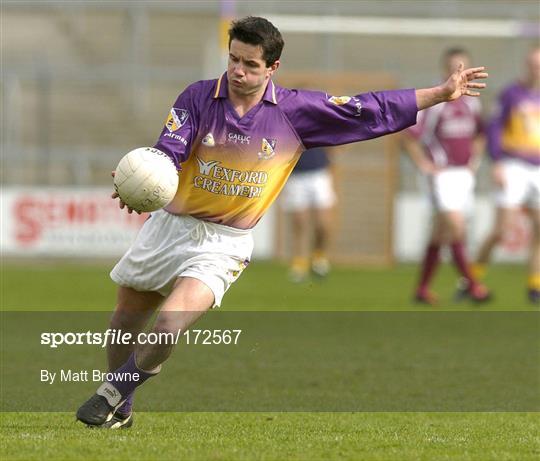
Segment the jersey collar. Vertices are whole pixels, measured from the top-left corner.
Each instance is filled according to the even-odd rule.
[[[218,78],[216,85],[213,98],[215,99],[220,98],[228,98],[228,85],[226,72]],[[263,100],[277,105],[276,89],[274,84],[272,80],[269,80],[262,99]]]

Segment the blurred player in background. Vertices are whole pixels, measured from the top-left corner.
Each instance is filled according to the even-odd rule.
[[[292,282],[302,282],[308,278],[310,270],[317,276],[324,277],[329,273],[330,265],[327,253],[331,234],[333,218],[333,208],[336,201],[336,197],[330,165],[329,155],[325,148],[313,148],[303,152],[284,188],[282,194],[282,206],[289,216],[291,224],[292,242],[292,257],[289,275]]]
[[[218,79],[195,82],[180,94],[173,106],[166,124],[155,147],[171,157],[180,171],[178,193],[165,209],[152,213],[130,248],[111,272],[111,277],[119,285],[117,306],[111,320],[111,328],[128,332],[137,337],[155,311],[160,308],[150,331],[154,337],[174,337],[190,328],[207,310],[219,305],[224,294],[237,279],[249,262],[253,246],[251,231],[278,195],[303,151],[310,148],[345,144],[378,137],[404,129],[416,123],[417,112],[439,103],[467,96],[479,96],[478,89],[486,86],[472,80],[488,77],[483,68],[458,69],[442,84],[432,88],[385,91],[338,97],[318,91],[292,90],[274,85],[272,77],[280,65],[280,57],[284,43],[280,32],[265,18],[247,17],[234,22],[229,32],[229,56],[227,70]],[[144,343],[108,344],[109,369],[115,373],[77,410],[77,419],[88,425],[106,428],[127,427],[132,423],[132,400],[136,388],[158,373],[174,348],[174,342],[165,341],[155,344]],[[191,398],[179,392],[178,398]]]
[[[540,303],[540,46],[536,46],[527,56],[525,77],[505,88],[500,95],[498,107],[488,129],[488,148],[490,156],[493,161],[492,175],[496,188],[496,218],[493,229],[481,247],[473,270],[478,277],[483,277],[493,249],[503,238],[505,231],[523,206],[526,210],[531,221],[532,237],[528,273],[527,291],[529,300],[533,303]]]
[[[454,265],[465,281],[465,291],[472,300],[480,302],[489,299],[489,291],[475,279],[470,268],[466,250],[466,213],[473,203],[473,196],[475,181],[474,175],[478,167],[485,145],[479,100],[470,98],[463,98],[434,106],[420,113],[417,125],[405,131],[403,136],[405,147],[413,161],[420,171],[428,177],[431,201],[434,209],[432,230],[422,263],[420,276],[415,295],[416,302],[437,304],[437,297],[430,289],[430,284],[439,264],[441,247],[446,244],[450,246]],[[462,48],[452,48],[443,53],[442,62],[445,81],[463,62],[467,68],[471,61],[468,52]]]

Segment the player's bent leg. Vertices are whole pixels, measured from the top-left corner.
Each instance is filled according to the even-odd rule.
[[[157,292],[139,291],[129,287],[124,287],[120,286],[118,290],[116,307],[110,322],[110,328],[131,333],[133,338],[144,329],[149,319],[165,298]],[[134,350],[135,344],[108,344],[107,353],[109,371],[113,371],[125,362]]]
[[[117,411],[134,391],[148,379],[154,376],[160,371],[161,365],[169,356],[174,346],[175,333],[186,330],[214,304],[214,292],[200,280],[189,277],[183,277],[178,279],[171,293],[164,302],[160,313],[151,331],[158,338],[167,338],[154,344],[150,344],[140,337],[134,351],[125,363],[114,371],[115,377],[103,383],[92,397],[80,407],[77,413],[77,419],[87,425],[94,426],[108,427],[117,415]],[[158,336],[165,332],[168,336]],[[170,333],[174,333],[171,338]]]
[[[454,210],[441,213],[441,217],[448,232],[450,246],[453,262],[458,272],[461,276],[456,293],[454,297],[455,300],[460,300],[467,297],[476,302],[484,302],[490,300],[490,294],[487,288],[480,283],[474,275],[468,257],[465,243],[466,227],[465,216],[461,211]]]
[[[429,242],[426,248],[421,267],[419,281],[415,293],[414,300],[418,303],[432,305],[436,305],[438,302],[437,296],[429,289],[430,282],[434,276],[440,261],[440,250],[444,232],[443,225],[438,212],[434,217],[432,230]]]
[[[111,318],[110,325],[111,329],[119,330],[129,333],[135,338],[139,333],[143,331],[152,315],[162,302],[164,297],[157,292],[147,291],[138,291],[130,287],[119,286],[118,291],[116,308]],[[133,352],[135,344],[123,344],[109,343],[107,347],[108,365],[108,370],[113,371],[120,367],[129,357]],[[108,428],[131,427],[133,420],[132,411],[134,394],[132,394],[127,397],[125,402],[116,411],[111,421],[105,423],[104,428]]]
[[[174,338],[179,331],[183,334],[207,311],[214,305],[214,293],[206,284],[196,278],[188,277],[180,277],[171,293],[164,302],[151,331],[158,338]],[[165,340],[155,344],[145,343],[138,343],[135,352],[135,362],[139,368],[153,372],[159,371],[159,367],[170,355],[175,345],[173,341]]]
[[[328,249],[332,232],[332,226],[334,218],[334,210],[330,207],[324,208],[314,208],[315,226],[314,244],[311,261],[311,268],[314,274],[320,277],[324,277],[327,276],[330,270],[330,262],[328,258]]]
[[[530,215],[532,231],[531,242],[531,247],[528,271],[528,298],[531,303],[536,304],[540,304],[540,208],[532,208],[528,210]]]
[[[489,263],[493,250],[502,240],[506,230],[510,224],[517,210],[512,208],[503,208],[499,207],[496,211],[495,223],[494,224],[492,230],[482,244],[477,256],[475,265],[483,267],[484,269],[478,271],[483,273],[474,274],[481,279],[485,272],[485,266]]]
[[[308,277],[309,261],[309,244],[310,240],[309,229],[309,208],[293,210],[289,213],[292,226],[292,258],[289,271],[289,277],[291,281],[298,283],[303,282]]]

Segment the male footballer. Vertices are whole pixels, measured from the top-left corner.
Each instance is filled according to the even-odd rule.
[[[531,237],[528,267],[527,296],[530,302],[536,305],[540,304],[540,46],[536,46],[527,54],[526,65],[526,73],[524,78],[504,88],[499,97],[499,104],[488,128],[488,150],[493,163],[492,174],[495,185],[496,217],[493,228],[481,246],[473,270],[478,277],[483,277],[494,248],[502,241],[504,234],[522,207],[526,210],[531,226]]]
[[[336,197],[333,174],[331,170],[330,155],[325,148],[315,148],[305,152],[301,155],[282,192],[281,203],[291,223],[291,248],[292,256],[289,272],[289,278],[292,282],[299,283],[307,280],[310,270],[317,277],[326,277],[330,270],[330,262],[327,255],[333,225]]]
[[[479,160],[485,146],[480,104],[477,99],[463,98],[451,102],[438,104],[420,113],[417,125],[404,131],[403,139],[406,149],[419,170],[428,177],[431,201],[434,209],[432,230],[421,265],[419,281],[415,291],[415,300],[420,303],[437,304],[437,296],[428,288],[439,264],[441,247],[447,244],[450,248],[454,264],[463,279],[463,294],[477,302],[488,301],[490,292],[473,276],[466,251],[466,213],[472,208],[475,179],[474,175],[479,165]],[[442,58],[444,81],[453,73],[461,63],[469,63],[470,58],[468,52],[462,48],[450,48],[444,53]]]
[[[151,331],[159,334],[185,331],[210,308],[220,305],[223,295],[249,263],[253,246],[251,230],[276,198],[303,151],[310,148],[343,144],[374,138],[398,131],[415,124],[418,111],[442,102],[454,100],[464,95],[477,96],[485,84],[472,81],[488,77],[483,67],[456,70],[444,84],[428,89],[387,91],[337,97],[321,92],[286,89],[273,84],[272,77],[279,67],[284,42],[279,31],[265,18],[248,17],[233,22],[229,32],[229,54],[227,71],[217,79],[197,82],[189,86],[176,100],[155,148],[170,156],[180,172],[178,192],[169,206],[153,214],[145,223],[132,246],[110,273],[112,278],[119,286],[117,306],[111,320],[111,327],[136,334],[143,329],[153,312],[160,307]],[[137,344],[133,345],[110,345],[108,352],[108,368],[121,376],[138,374],[138,380],[104,382],[93,396],[77,410],[77,419],[88,425],[106,428],[129,427],[132,423],[132,405],[135,389],[156,374],[175,346],[171,344]]]

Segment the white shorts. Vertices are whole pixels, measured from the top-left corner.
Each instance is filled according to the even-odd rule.
[[[214,295],[214,308],[220,305],[224,294],[249,263],[253,247],[252,231],[237,229],[196,219],[190,216],[177,216],[162,210],[153,213],[140,230],[133,244],[113,269],[110,275],[113,281],[122,286],[127,286],[139,291],[156,291],[166,297],[170,293],[178,277],[191,277],[200,280],[210,288]]]
[[[290,176],[282,192],[282,206],[285,211],[300,211],[313,208],[318,209],[330,208],[335,204],[336,200],[330,172],[326,168],[309,171],[295,173]]]
[[[430,192],[433,205],[436,210],[442,212],[454,211],[467,212],[472,206],[474,198],[473,194],[474,192],[475,180],[472,171],[467,167],[448,167],[432,176],[429,181],[430,185]]]
[[[502,160],[502,165],[505,182],[505,187],[496,191],[496,202],[498,207],[505,208],[517,208],[524,205],[532,209],[540,209],[540,166],[531,164],[524,161],[509,159]]]

